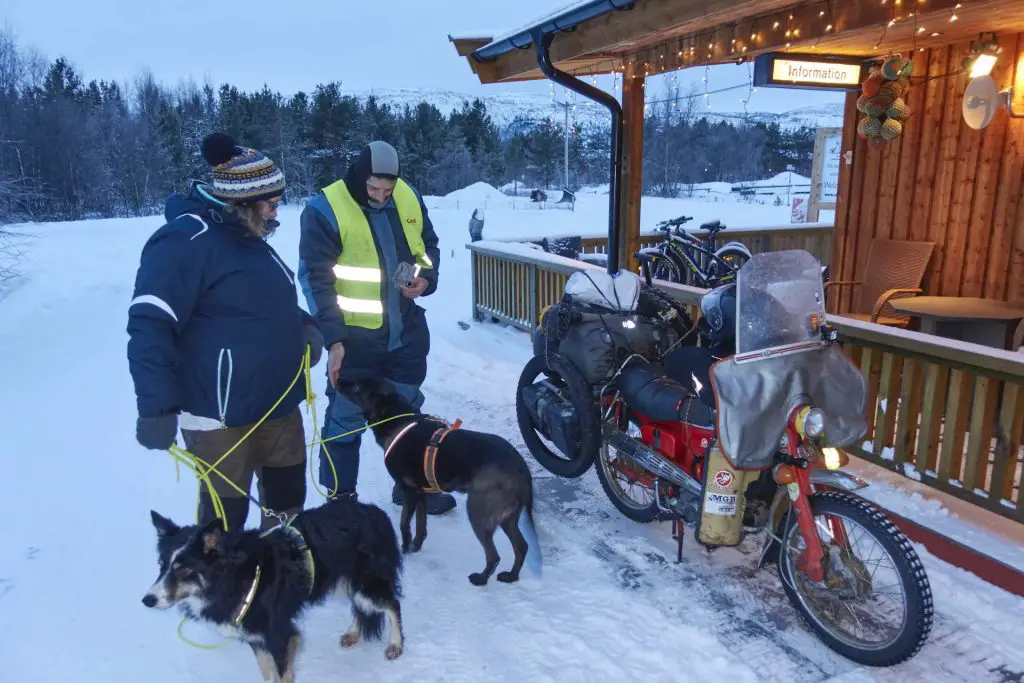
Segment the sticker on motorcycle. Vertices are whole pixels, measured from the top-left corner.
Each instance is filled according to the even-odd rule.
[[[704,512],[708,514],[715,515],[730,516],[736,514],[737,495],[731,494],[722,494],[710,493],[705,496]]]
[[[714,483],[721,488],[728,488],[734,483],[734,475],[730,472],[723,470],[719,470],[714,475]]]

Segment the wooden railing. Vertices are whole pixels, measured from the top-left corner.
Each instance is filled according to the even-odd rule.
[[[717,238],[720,245],[730,241],[742,242],[753,253],[794,249],[802,249],[812,254],[824,265],[830,264],[833,250],[832,233],[832,224],[820,223],[797,227],[791,226],[765,227],[756,229],[740,229],[728,228],[718,233]],[[588,237],[582,239],[582,253],[607,253],[607,237]],[[660,234],[648,235],[640,237],[641,246],[652,246],[663,240]],[[706,232],[697,230],[692,233],[703,238]]]
[[[869,393],[865,410],[869,428],[863,442],[850,453],[1024,524],[1024,504],[1021,499],[1024,417],[1024,355],[829,315],[827,320],[839,330],[839,341],[868,379]],[[522,244],[479,242],[467,245],[472,253],[473,317],[504,322],[526,331],[534,330],[543,307],[560,301],[567,278],[574,272],[595,266],[537,251]],[[704,289],[659,282],[659,287],[695,310]]]

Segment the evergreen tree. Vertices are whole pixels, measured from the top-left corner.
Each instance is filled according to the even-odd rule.
[[[339,82],[320,84],[309,93],[282,94],[267,87],[248,93],[229,83],[186,83],[169,89],[144,72],[126,86],[104,81],[87,81],[64,56],[49,62],[36,52],[20,49],[9,31],[0,31],[0,222],[161,213],[168,193],[185,190],[190,180],[210,177],[200,150],[203,137],[214,130],[226,131],[244,145],[263,150],[283,168],[288,182],[286,201],[298,203],[343,176],[361,147],[372,140],[386,140],[398,148],[407,179],[425,195],[442,195],[478,181],[521,189],[557,189],[563,186],[564,123],[561,115],[538,119],[522,115],[499,127],[480,98],[467,101],[448,114],[426,101],[397,108],[373,96],[363,99],[344,94]],[[809,176],[815,133],[812,128],[783,129],[776,124],[716,121],[701,118],[697,110],[700,94],[692,89],[684,96],[670,89],[649,109],[644,128],[643,191],[668,196],[688,193],[697,182],[741,181],[767,177],[790,168]],[[610,116],[600,120],[569,120],[569,189],[609,183]]]

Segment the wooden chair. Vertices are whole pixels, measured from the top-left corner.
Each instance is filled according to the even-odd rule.
[[[826,296],[832,287],[856,287],[852,297],[850,310],[839,315],[879,324],[903,328],[908,326],[910,317],[896,313],[888,304],[891,299],[911,296],[922,293],[920,286],[935,246],[935,242],[919,242],[895,240],[875,239],[871,244],[866,265],[862,279],[857,281],[832,281],[825,284]]]

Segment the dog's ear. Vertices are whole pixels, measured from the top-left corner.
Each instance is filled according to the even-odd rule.
[[[154,510],[151,510],[151,517],[153,525],[157,532],[158,537],[163,537],[175,533],[180,530],[179,526],[169,519],[161,515]]]
[[[221,520],[215,519],[210,522],[201,529],[199,536],[204,553],[208,554],[218,552],[222,550],[223,542],[223,529]]]

